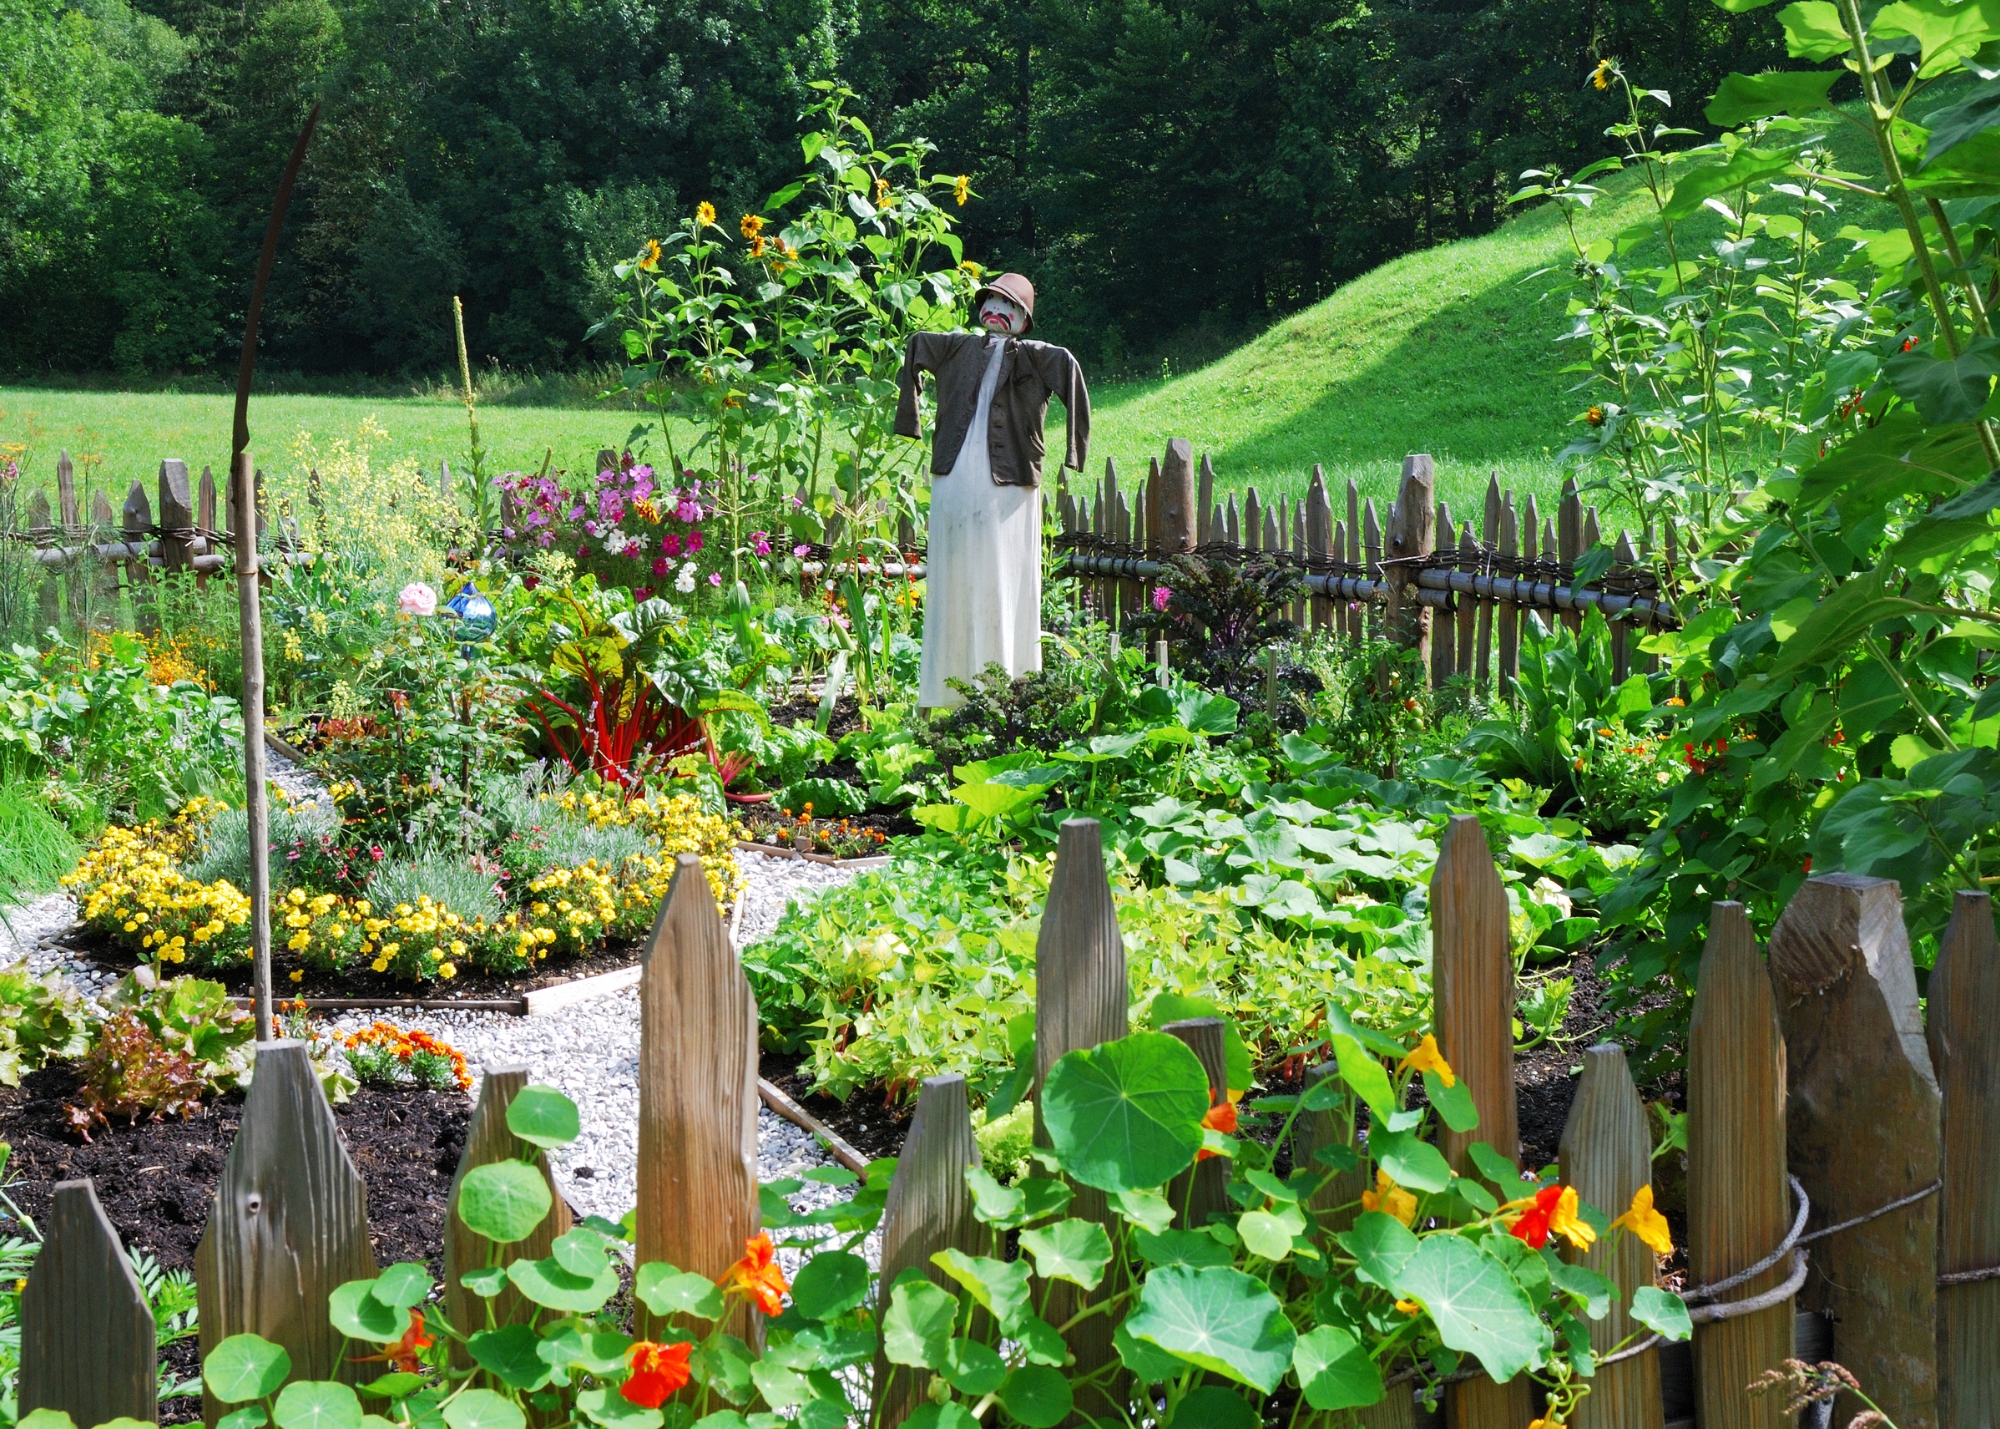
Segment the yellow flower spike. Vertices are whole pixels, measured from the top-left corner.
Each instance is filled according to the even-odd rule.
[[[1576,1249],[1587,1250],[1596,1240],[1596,1233],[1591,1226],[1580,1218],[1580,1201],[1574,1186],[1564,1186],[1548,1224],[1551,1232],[1562,1235]]]
[[[1612,1222],[1612,1229],[1626,1229],[1653,1250],[1657,1256],[1670,1256],[1674,1249],[1669,1226],[1665,1218],[1655,1209],[1653,1187],[1649,1182],[1641,1185],[1633,1196],[1628,1210]]]
[[[1437,1046],[1434,1034],[1426,1033],[1418,1045],[1398,1065],[1399,1073],[1412,1070],[1434,1072],[1447,1089],[1454,1087],[1458,1079]]]

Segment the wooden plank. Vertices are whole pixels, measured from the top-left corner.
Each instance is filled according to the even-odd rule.
[[[231,1334],[254,1333],[283,1347],[291,1357],[294,1378],[358,1381],[375,1377],[376,1367],[356,1364],[342,1354],[344,1338],[329,1321],[328,1296],[338,1285],[378,1273],[368,1228],[366,1185],[354,1168],[303,1042],[285,1039],[260,1043],[239,1129],[224,1163],[195,1260],[200,1346],[203,1358]],[[229,1408],[204,1391],[203,1412],[210,1429]]]
[[[1489,599],[1479,603],[1476,643],[1476,682],[1480,691],[1493,691],[1492,655],[1497,603]],[[1482,553],[1497,549],[1504,503],[1496,471],[1491,474],[1486,494],[1480,538]]]
[[[1512,691],[1519,674],[1519,607],[1511,603],[1496,603],[1494,613],[1498,654],[1498,664],[1494,688],[1497,697],[1511,701]],[[1512,493],[1508,491],[1501,511],[1497,554],[1503,559],[1518,556],[1520,549],[1518,516],[1512,501]]]
[[[1583,510],[1577,478],[1572,474],[1564,478],[1559,499],[1557,521],[1557,557],[1563,565],[1573,565],[1584,551],[1583,532]]]
[[[124,560],[127,588],[131,596],[134,626],[143,633],[150,634],[158,631],[157,609],[150,566],[142,554]],[[143,486],[136,479],[129,488],[121,513],[122,536],[128,546],[134,546],[143,552],[150,543],[150,531],[153,524],[150,505]]]
[[[529,1069],[523,1065],[486,1065],[478,1098],[467,1133],[466,1144],[450,1186],[443,1249],[445,1307],[452,1324],[470,1330],[488,1326],[488,1304],[492,1305],[493,1327],[531,1320],[538,1310],[510,1286],[489,1302],[463,1286],[461,1276],[488,1263],[493,1243],[466,1228],[456,1214],[459,1189],[466,1175],[477,1167],[509,1160],[526,1160],[532,1148],[514,1136],[506,1124],[506,1107],[529,1082]],[[545,1258],[554,1239],[570,1230],[573,1220],[552,1176],[545,1154],[537,1152],[533,1158],[550,1190],[553,1205],[539,1226],[524,1240],[507,1245],[498,1262],[503,1265],[517,1259]],[[473,1361],[460,1342],[453,1342],[453,1364],[460,1369],[471,1369]]]
[[[1627,620],[1619,619],[1611,622],[1610,628],[1613,677],[1615,681],[1622,684],[1631,674],[1631,654],[1630,647],[1632,626]],[[1620,530],[1614,550],[1614,561],[1626,567],[1637,565],[1637,554],[1628,532]]]
[[[1490,603],[1460,595],[1455,644],[1455,673],[1471,682],[1475,669],[1475,647],[1479,633],[1479,610]],[[1463,525],[1458,543],[1459,569],[1476,575],[1480,562],[1479,546],[1473,534],[1471,523],[1467,521]]]
[[[1153,457],[1150,461],[1147,481],[1144,489],[1145,505],[1145,519],[1141,527],[1145,534],[1145,547],[1149,554],[1158,553],[1162,548],[1164,528],[1163,521],[1162,471],[1159,459]]]
[[[1115,463],[1107,457],[1104,478],[1105,499],[1106,537],[1115,543],[1129,537],[1129,529],[1121,527],[1121,514],[1126,510],[1124,497],[1119,488]],[[1107,619],[1115,630],[1122,616],[1128,613],[1123,604],[1124,584],[1118,581],[1107,579],[1104,583],[1104,605]]]
[[[39,549],[61,545],[60,533],[52,528],[50,508],[45,494],[37,489],[28,499],[26,512],[29,537]],[[58,600],[57,582],[45,573],[38,563],[29,570],[34,571],[37,602],[36,625],[44,630],[57,622]]]
[[[1597,508],[1593,505],[1586,507],[1583,520],[1580,555],[1589,553],[1603,542]]]
[[[1291,516],[1288,527],[1290,534],[1290,549],[1303,567],[1307,559],[1305,519],[1305,500],[1301,498],[1290,503]],[[1292,619],[1295,625],[1305,628],[1309,618],[1308,600],[1301,596],[1292,602]]]
[[[149,1423],[158,1420],[156,1323],[118,1237],[101,1208],[90,1179],[64,1181],[56,1184],[41,1246],[20,1298],[19,1414],[45,1409],[67,1413],[74,1424],[95,1426],[122,1417]]]
[[[1689,1268],[1693,1283],[1711,1285],[1748,1269],[1780,1244],[1793,1219],[1786,1177],[1786,1055],[1775,995],[1741,902],[1713,903],[1690,1025],[1687,1077]],[[1694,1339],[1697,1415],[1704,1429],[1783,1429],[1788,1421],[1776,1396],[1750,1396],[1745,1386],[1794,1352],[1794,1305],[1790,1301],[1759,1313],[1697,1326]],[[1783,1261],[1728,1296],[1747,1299],[1784,1283],[1792,1266]]]
[[[1231,492],[1227,499],[1225,523],[1225,537],[1230,546],[1241,548],[1242,540],[1235,494]]]
[[[1779,992],[1788,1059],[1788,1141],[1790,1165],[1811,1200],[1813,1228],[1847,1221],[1930,1187],[1941,1174],[1941,1103],[1924,1035],[1898,884],[1889,880],[1834,874],[1811,878],[1794,894],[1770,936],[1770,964]],[[1801,1304],[1834,1320],[1834,1359],[1847,1367],[1900,1429],[1935,1429],[1936,1417],[1938,1198],[1932,1195],[1815,1244]],[[1865,1408],[1850,1393],[1835,1402],[1834,1421],[1842,1424]]]
[[[1224,1215],[1229,1211],[1228,1170],[1223,1158],[1217,1157],[1197,1163],[1170,1182],[1166,1196],[1176,1212],[1176,1224],[1184,1229],[1198,1229],[1208,1225],[1211,1214]],[[1228,1095],[1223,1023],[1217,1018],[1197,1018],[1167,1023],[1158,1029],[1184,1042],[1200,1061],[1209,1081],[1211,1105],[1219,1105]]]
[[[1315,464],[1304,508],[1305,551],[1309,564],[1317,565],[1344,555],[1344,530],[1338,534],[1321,467]],[[1335,615],[1335,603],[1331,598],[1315,594],[1311,599],[1311,628],[1317,632],[1339,628]]]
[[[188,469],[185,462],[174,457],[162,461],[158,476],[158,491],[160,503],[161,551],[163,568],[170,571],[188,568],[192,557],[190,536],[196,521]]]
[[[1580,1198],[1613,1219],[1626,1211],[1639,1189],[1651,1183],[1651,1147],[1646,1115],[1621,1045],[1607,1042],[1585,1050],[1582,1072],[1561,1139],[1560,1158],[1563,1182],[1575,1187]],[[1658,1351],[1650,1352],[1600,1368],[1571,1423],[1573,1429],[1664,1429]],[[1587,1252],[1563,1246],[1563,1259],[1595,1269],[1618,1285],[1618,1295],[1606,1317],[1589,1323],[1591,1348],[1601,1357],[1644,1328],[1631,1318],[1628,1307],[1633,1290],[1656,1283],[1655,1253],[1634,1235],[1625,1233],[1604,1237]]]
[[[1432,690],[1442,691],[1456,669],[1455,649],[1457,625],[1453,609],[1446,608],[1432,613],[1432,643],[1429,674]],[[1453,545],[1454,523],[1448,503],[1440,500],[1436,503],[1435,514],[1434,540],[1437,546],[1448,549]]]
[[[1260,550],[1263,528],[1263,506],[1256,487],[1252,484],[1246,490],[1241,531],[1242,543],[1247,550]]]
[[[196,523],[202,533],[208,540],[210,549],[214,549],[215,542],[218,490],[211,467],[205,464],[197,489],[196,512]]]
[[[1209,535],[1208,540],[1212,542],[1226,541],[1228,533],[1228,526],[1222,506],[1218,504],[1210,510],[1208,527]]]
[[[757,1166],[757,1009],[697,855],[681,854],[643,956],[640,989],[639,1118],[635,1263],[662,1262],[716,1280],[740,1257],[759,1226]],[[759,1345],[762,1317],[740,1300],[720,1326]],[[643,1311],[638,1317],[648,1331],[659,1328]]]
[[[1332,608],[1332,627],[1337,635],[1349,635],[1356,609],[1351,601],[1329,601]],[[1332,527],[1331,549],[1336,560],[1344,558],[1347,542],[1347,529],[1344,521],[1334,521]]]
[[[1429,454],[1414,454],[1405,458],[1397,505],[1391,516],[1385,559],[1406,563],[1385,567],[1389,592],[1385,620],[1387,638],[1417,652],[1418,669],[1429,668],[1432,624],[1429,609],[1418,602],[1413,568],[1433,553],[1435,540],[1434,465]]]
[[[1196,504],[1200,525],[1197,535],[1199,545],[1219,538],[1219,533],[1213,526],[1213,514],[1216,508],[1214,499],[1215,473],[1209,454],[1204,453],[1200,461]]]
[[[59,452],[57,468],[58,514],[67,542],[80,530],[81,520],[75,485],[73,461],[65,448]]]
[[[1381,526],[1373,499],[1366,502],[1363,532],[1363,560],[1368,578],[1372,581],[1380,581],[1382,545]],[[1363,631],[1355,637],[1358,644],[1370,632],[1380,638],[1383,630],[1384,615],[1378,613],[1374,603],[1370,602],[1361,609]]]
[[[1468,1148],[1481,1140],[1518,1164],[1519,1140],[1511,1023],[1514,1006],[1514,979],[1505,891],[1478,816],[1466,814],[1449,817],[1431,884],[1435,1035],[1441,1052],[1470,1093],[1479,1116],[1478,1128],[1468,1133],[1440,1131],[1437,1145],[1461,1175],[1477,1176]],[[1524,1374],[1502,1385],[1483,1378],[1461,1383],[1447,1389],[1447,1414],[1456,1429],[1522,1429],[1532,1417],[1530,1387]],[[1519,1186],[1493,1186],[1502,1201],[1513,1198]]]
[[[2000,1265],[2000,1092],[2000,956],[1990,895],[1960,890],[1928,984],[1928,1042],[1941,1092],[1945,1184],[1940,1204],[1939,1273],[1946,1276]],[[1939,1287],[1939,1421],[1943,1429],[1989,1429],[2000,1422],[2000,1278]]]
[[[1143,493],[1134,493],[1130,501],[1122,492],[1118,499],[1117,519],[1119,540],[1128,546],[1136,544],[1144,530]],[[1136,578],[1128,578],[1119,582],[1119,603],[1121,622],[1144,610],[1143,595],[1140,583]]]
[[[1160,550],[1167,555],[1191,551],[1198,542],[1197,527],[1199,510],[1195,492],[1191,445],[1185,438],[1175,438],[1168,441],[1160,466],[1158,531]]]
[[[1313,1159],[1320,1148],[1337,1145],[1355,1148],[1354,1104],[1351,1098],[1343,1103],[1340,1111],[1301,1111],[1293,1126],[1292,1156],[1295,1169],[1311,1167],[1324,1174],[1330,1169]],[[1348,1228],[1358,1210],[1354,1204],[1367,1185],[1362,1170],[1334,1173],[1308,1203],[1315,1211],[1333,1214],[1327,1224],[1336,1232]],[[1329,1061],[1307,1070],[1302,1085],[1302,1092],[1331,1079],[1337,1089],[1341,1084],[1336,1063]]]
[[[976,1219],[964,1172],[982,1160],[974,1135],[965,1078],[959,1075],[940,1075],[924,1080],[888,1192],[882,1220],[881,1272],[877,1315],[885,1314],[890,1290],[904,1272],[915,1269],[955,1295],[958,1286],[930,1261],[933,1254],[949,1248],[975,1254],[993,1252],[992,1235]],[[924,1399],[931,1376],[904,1366],[892,1366],[878,1349],[874,1367],[874,1403],[881,1407],[880,1423],[887,1428],[901,1423]]]
[[[1036,948],[1035,1142],[1044,1147],[1051,1145],[1041,1118],[1041,1088],[1054,1064],[1064,1053],[1124,1037],[1129,1029],[1129,984],[1126,958],[1103,857],[1101,827],[1096,819],[1069,819],[1060,826],[1057,855]],[[1067,1337],[1080,1375],[1095,1371],[1116,1359],[1108,1318],[1100,1314],[1082,1322]],[[1051,1324],[1063,1324],[1090,1300],[1079,1288],[1058,1281],[1049,1287],[1049,1307],[1042,1314]],[[1111,1213],[1104,1192],[1078,1186],[1070,1214],[1111,1226]],[[1087,1413],[1111,1413],[1109,1404],[1091,1404],[1088,1396],[1077,1405]]]

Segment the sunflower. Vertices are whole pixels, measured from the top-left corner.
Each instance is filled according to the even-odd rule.
[[[712,203],[704,201],[698,205],[696,212],[696,218],[699,227],[704,228],[715,225],[716,211]]]
[[[661,255],[661,247],[657,240],[649,239],[641,251],[638,266],[641,270],[652,271],[656,269]]]
[[[739,221],[739,231],[742,237],[749,240],[757,240],[765,225],[765,220],[759,215],[752,213],[745,213]]]
[[[955,200],[958,206],[962,207],[966,204],[969,194],[969,175],[961,174],[954,179],[953,192]]]

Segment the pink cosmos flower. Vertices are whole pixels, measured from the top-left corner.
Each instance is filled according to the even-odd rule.
[[[667,534],[662,538],[661,549],[666,557],[679,557],[681,549],[681,542],[679,536],[672,534]]]
[[[662,556],[654,559],[651,566],[652,572],[655,577],[663,578],[669,574],[672,565],[666,557]]]
[[[690,554],[698,553],[703,549],[704,539],[699,531],[689,532],[685,539],[686,550]]]
[[[650,598],[653,592],[651,587],[645,586],[640,586],[634,590],[634,597],[635,601],[642,603]]]
[[[708,579],[711,586],[719,588],[722,583],[722,578],[719,571],[710,573]]]
[[[772,552],[768,533],[762,531],[752,532],[751,537],[755,554],[759,556],[767,556]]]
[[[793,554],[795,558],[803,559],[810,554],[810,545],[803,543],[798,543],[793,550]]]

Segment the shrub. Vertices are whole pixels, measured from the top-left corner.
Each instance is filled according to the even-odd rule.
[[[97,1016],[91,1006],[55,971],[36,977],[30,973],[25,959],[0,973],[0,1083],[18,1087],[21,1073],[39,1068],[50,1058],[74,1058],[86,1052]]]

